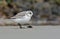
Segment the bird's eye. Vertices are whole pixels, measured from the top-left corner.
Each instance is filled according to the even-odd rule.
[[[32,12],[28,13],[31,14],[31,13]]]

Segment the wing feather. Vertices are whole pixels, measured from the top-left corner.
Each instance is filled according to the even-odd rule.
[[[26,11],[22,11],[24,12],[21,12],[16,15],[10,18],[20,18],[24,16],[25,16]]]

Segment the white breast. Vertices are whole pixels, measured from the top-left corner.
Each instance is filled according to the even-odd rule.
[[[29,22],[31,18],[32,17],[24,17],[20,19],[19,18],[17,19],[13,19],[16,23],[25,24]]]

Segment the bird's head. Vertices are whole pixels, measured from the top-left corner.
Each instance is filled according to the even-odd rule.
[[[32,11],[27,11],[25,15],[30,16],[28,17],[32,17],[33,13]]]

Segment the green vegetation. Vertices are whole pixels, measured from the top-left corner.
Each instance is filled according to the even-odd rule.
[[[0,0],[0,4],[2,4],[2,0]]]
[[[6,0],[7,3],[10,3],[14,0]]]
[[[59,4],[60,4],[60,0],[54,0]]]

